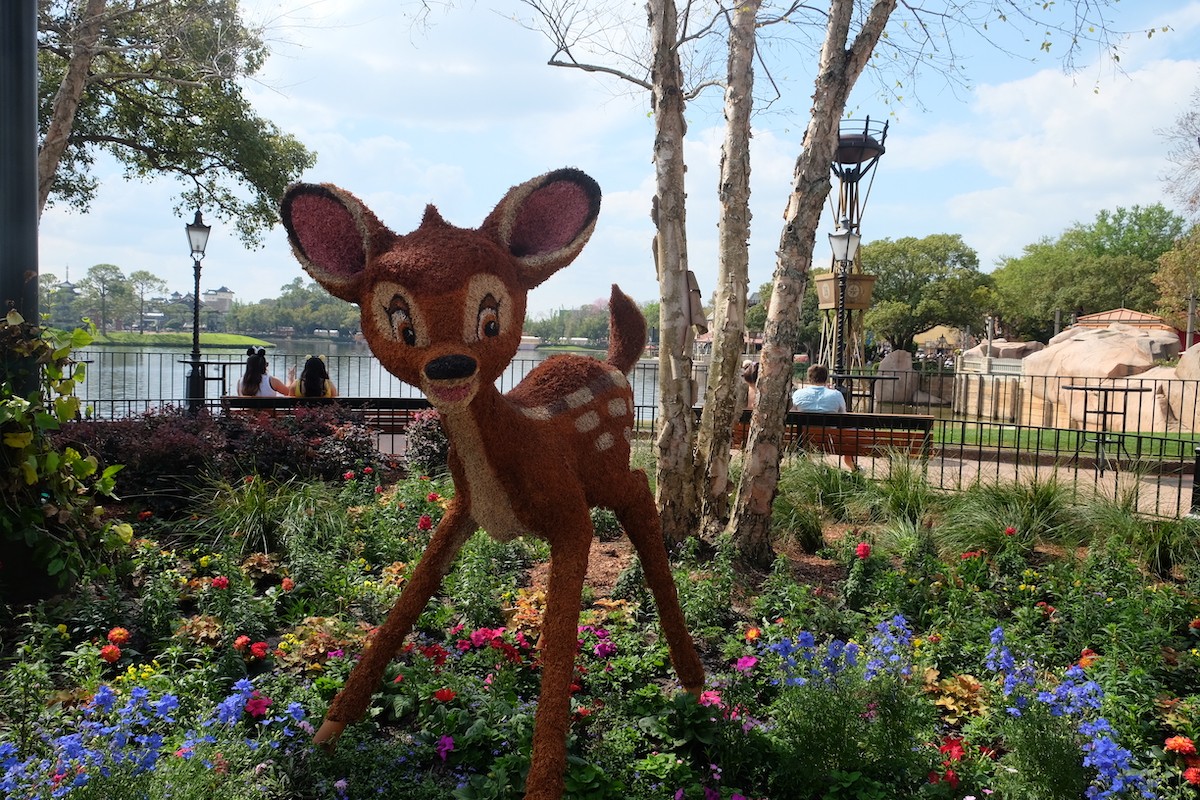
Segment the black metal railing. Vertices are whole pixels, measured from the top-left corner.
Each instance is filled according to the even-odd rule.
[[[1192,512],[1192,486],[1196,479],[1196,449],[1200,442],[1199,381],[1162,378],[1087,379],[1021,375],[1010,367],[989,373],[937,369],[912,372],[872,372],[869,379],[851,379],[854,412],[928,414],[936,417],[933,454],[925,470],[932,485],[950,490],[978,481],[1056,477],[1082,488],[1137,494],[1138,507],[1150,515],[1173,517]],[[186,403],[186,353],[94,349],[76,354],[88,364],[87,377],[77,389],[89,415],[101,418],[119,418]],[[390,375],[365,348],[361,353],[327,355],[328,368],[344,397],[416,398],[421,393]],[[639,438],[651,439],[656,431],[658,408],[658,362],[639,361],[631,376]],[[235,394],[245,357],[234,352],[203,355],[207,367],[204,406],[220,414],[220,397]],[[543,359],[518,357],[496,383],[503,392],[513,387]],[[268,354],[272,374],[280,376],[302,368],[304,355]],[[703,387],[708,365],[697,363],[696,385]]]

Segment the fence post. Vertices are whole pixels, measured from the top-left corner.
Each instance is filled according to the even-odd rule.
[[[1195,517],[1200,517],[1200,447],[1195,447],[1195,461],[1194,465],[1191,507],[1190,512],[1188,516]]]

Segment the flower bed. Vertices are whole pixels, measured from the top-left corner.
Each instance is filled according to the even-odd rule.
[[[690,547],[676,554],[681,601],[710,672],[705,692],[697,699],[679,692],[637,568],[585,598],[574,692],[567,794],[571,798],[1012,798],[1200,798],[1200,602],[1186,528],[1157,528],[1037,486],[942,497],[902,480],[879,484],[812,464],[782,483],[778,520],[796,519],[785,507],[814,506],[852,531],[836,541],[827,536],[815,555],[839,576],[818,585],[793,580],[795,541],[781,525],[776,568],[756,588],[735,568],[736,548],[728,540],[706,561]],[[473,538],[385,677],[366,720],[351,726],[333,755],[312,749],[309,735],[416,564],[453,488],[421,476],[386,485],[373,467],[346,466],[331,483],[222,477],[174,519],[134,505],[122,512],[135,532],[119,563],[89,576],[78,589],[4,618],[4,673],[0,681],[0,793],[7,797],[338,798],[520,798],[540,677],[536,645],[545,597],[527,578],[549,553],[541,543]]]

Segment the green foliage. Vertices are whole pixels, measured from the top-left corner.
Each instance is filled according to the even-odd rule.
[[[278,220],[276,205],[286,186],[314,163],[315,157],[300,142],[254,112],[243,95],[243,80],[257,73],[268,55],[262,31],[247,28],[239,18],[237,0],[200,0],[185,4],[141,4],[132,9],[113,3],[92,21],[93,40],[72,3],[46,3],[39,18],[39,131],[44,138],[51,123],[63,124],[68,136],[63,156],[50,164],[54,174],[52,198],[85,210],[98,186],[91,169],[96,152],[104,150],[122,162],[129,176],[177,175],[188,187],[179,200],[184,208],[215,208],[221,218],[235,224],[243,241],[254,242]],[[55,119],[56,101],[72,58],[86,58],[77,95],[66,91],[64,98],[79,101],[72,118]],[[98,41],[122,43],[119,48],[97,46]]]
[[[1091,224],[1079,223],[1063,232],[1057,239],[1047,238],[1025,247],[1022,256],[1005,259],[992,274],[997,292],[997,309],[1004,320],[1005,334],[1012,338],[1046,340],[1052,334],[1055,311],[1067,317],[1073,313],[1092,313],[1122,307],[1145,312],[1155,312],[1159,297],[1152,278],[1158,268],[1159,257],[1170,250],[1183,232],[1183,218],[1158,203],[1145,207],[1119,208],[1114,212],[1102,210]]]
[[[409,472],[416,475],[443,476],[448,474],[449,441],[442,427],[440,417],[436,410],[417,411],[405,431],[406,443],[405,461]]]
[[[873,292],[872,306],[865,315],[864,325],[879,338],[891,342],[895,349],[913,350],[913,336],[940,324],[979,329],[991,301],[991,277],[979,271],[977,253],[963,242],[959,235],[937,234],[920,239],[907,237],[894,241],[887,239],[873,241],[862,246],[860,253],[864,271],[877,277]]]
[[[84,346],[91,337],[81,329],[69,334],[56,333],[27,323],[12,311],[0,327],[0,349],[5,353],[0,397],[0,541],[5,542],[4,572],[0,573],[0,593],[39,594],[47,588],[47,579],[60,589],[70,585],[91,565],[101,566],[107,553],[129,543],[131,532],[127,525],[106,523],[95,504],[98,496],[111,496],[120,465],[110,464],[101,469],[95,457],[56,444],[53,434],[79,413],[79,401],[74,395],[75,384],[84,377],[84,365],[71,363],[71,350]],[[24,396],[20,387],[34,385],[36,390]]]

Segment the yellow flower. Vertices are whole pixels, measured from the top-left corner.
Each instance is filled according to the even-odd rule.
[[[207,555],[203,556],[199,559],[199,566],[203,568],[207,568],[211,562],[211,557]]]
[[[66,625],[61,623],[54,628],[58,633],[64,637],[68,635],[68,630]]]

